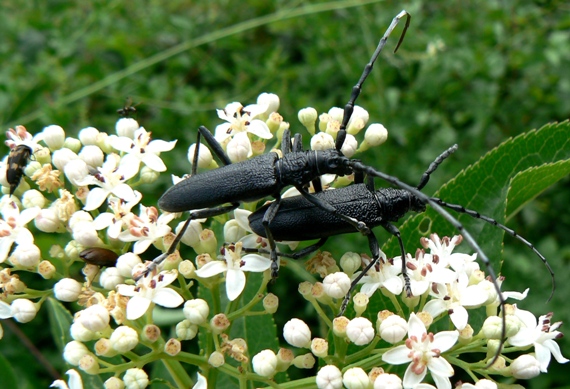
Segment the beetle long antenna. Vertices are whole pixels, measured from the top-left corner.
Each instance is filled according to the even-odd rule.
[[[484,215],[482,215],[478,212],[474,210],[468,209],[461,205],[448,203],[438,198],[432,198],[430,199],[444,207],[460,213],[466,214],[474,218],[482,220],[494,226],[499,228],[520,241],[535,252],[535,253],[542,261],[550,273],[552,286],[551,293],[547,301],[550,301],[554,293],[556,286],[554,272],[544,255],[540,253],[536,247],[530,242],[512,229],[500,223],[494,219]]]
[[[485,265],[497,293],[502,315],[502,321],[501,338],[499,346],[496,353],[487,366],[491,366],[496,362],[500,355],[506,339],[506,322],[505,299],[501,292],[499,283],[497,281],[497,277],[489,259],[473,237],[465,227],[436,201],[431,198],[417,189],[401,181],[397,178],[376,170],[369,166],[363,164],[357,161],[348,161],[350,167],[357,171],[362,171],[368,175],[380,178],[391,184],[408,191],[426,204],[428,204],[445,219],[458,230],[470,246],[477,254],[480,259]]]
[[[353,112],[356,101],[361,92],[363,84],[371,72],[375,62],[386,43],[388,38],[401,19],[405,16],[407,17],[406,23],[397,45],[393,53],[397,51],[403,40],[410,24],[411,16],[407,11],[403,10],[394,17],[390,25],[379,42],[377,47],[368,63],[367,63],[359,80],[355,86],[353,86],[350,98],[344,109],[343,120],[338,131],[335,146],[336,149],[340,151],[344,143],[346,135],[346,128]]]

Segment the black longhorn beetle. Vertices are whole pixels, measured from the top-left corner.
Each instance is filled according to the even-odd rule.
[[[545,265],[550,273],[552,281],[551,298],[555,288],[554,273],[544,256],[537,250],[535,246],[513,230],[493,219],[460,205],[448,203],[436,197],[419,196],[413,191],[405,189],[383,188],[375,190],[373,176],[378,176],[377,172],[368,167],[366,183],[363,176],[356,176],[354,185],[315,193],[314,196],[336,208],[338,212],[364,222],[371,231],[366,235],[372,256],[372,260],[352,282],[350,288],[341,305],[340,314],[345,310],[353,290],[363,276],[374,266],[378,264],[381,250],[372,228],[381,226],[398,240],[402,258],[406,258],[406,253],[399,229],[391,223],[398,221],[411,211],[420,213],[426,211],[426,204],[434,204],[480,219],[501,229],[521,241],[535,252]],[[274,239],[278,241],[302,241],[319,239],[319,241],[294,253],[278,253],[279,256],[298,259],[319,249],[329,237],[342,234],[355,232],[354,228],[336,216],[316,207],[301,196],[282,198],[279,210],[269,225]],[[457,150],[456,144],[437,157],[423,174],[415,191],[421,191],[428,182],[431,175],[444,160]],[[270,204],[266,204],[249,215],[249,225],[252,231],[265,238],[265,230],[262,219]],[[484,260],[488,273],[495,278],[490,262]],[[465,235],[465,230],[456,220],[451,223]],[[478,243],[474,249],[480,257],[485,255]],[[249,252],[264,252],[264,249],[245,249]],[[406,272],[406,262],[402,259],[402,273]],[[406,284],[406,291],[410,292],[410,287]],[[394,180],[394,184],[402,186]]]
[[[335,149],[311,151],[302,150],[301,134],[296,134],[293,145],[288,129],[283,135],[282,144],[282,157],[273,151],[244,161],[232,164],[220,145],[208,129],[203,126],[199,127],[192,169],[192,175],[167,190],[159,200],[158,205],[163,211],[178,212],[192,210],[188,219],[167,252],[156,258],[138,278],[147,274],[168,256],[173,253],[191,220],[210,217],[226,213],[238,207],[240,202],[256,201],[272,195],[275,200],[264,215],[263,221],[271,250],[271,270],[273,279],[277,277],[279,268],[277,251],[268,226],[278,210],[281,199],[281,191],[288,186],[294,186],[308,201],[328,212],[336,215],[362,233],[369,232],[366,224],[349,216],[342,215],[333,207],[308,192],[306,186],[311,183],[321,191],[320,176],[324,174],[349,175],[355,172],[350,160],[340,152],[346,137],[346,128],[351,117],[357,97],[360,95],[362,85],[370,73],[389,36],[402,17],[407,17],[404,29],[394,51],[395,53],[402,42],[412,17],[405,11],[401,11],[392,21],[379,43],[356,85],[352,89],[350,98],[344,109],[344,116],[336,138]],[[200,174],[196,174],[200,136],[203,136],[214,152],[225,166]]]

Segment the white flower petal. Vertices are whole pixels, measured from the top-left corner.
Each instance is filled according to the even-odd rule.
[[[162,288],[164,289],[157,290],[152,301],[157,304],[164,307],[169,308],[173,308],[177,307],[182,304],[184,300],[177,292],[172,289],[168,288]]]
[[[202,278],[208,278],[219,274],[228,270],[227,265],[225,261],[211,261],[200,268],[196,272],[197,275]]]
[[[433,348],[439,349],[442,353],[450,349],[457,342],[459,335],[459,331],[443,331],[438,333],[434,335],[434,340],[432,343]]]
[[[242,259],[245,263],[241,268],[242,271],[262,272],[268,269],[271,265],[271,260],[260,255],[256,254],[249,254],[242,257]]]
[[[149,307],[151,303],[151,301],[145,298],[135,295],[128,302],[126,311],[128,320],[135,320],[139,318],[145,314]]]
[[[419,374],[415,374],[412,370],[412,364],[410,364],[406,370],[405,375],[404,373],[403,384],[404,388],[413,388],[423,380],[427,373],[427,369],[423,369],[422,373],[418,375]]]
[[[397,365],[409,362],[412,360],[409,356],[410,351],[411,350],[404,345],[401,345],[391,349],[382,355],[382,360],[388,364]]]
[[[240,270],[229,269],[226,274],[226,292],[229,300],[233,301],[239,297],[245,287],[245,282],[246,280],[244,272]]]

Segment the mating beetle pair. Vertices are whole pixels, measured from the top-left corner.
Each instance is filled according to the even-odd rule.
[[[459,231],[485,264],[497,291],[500,303],[504,308],[504,300],[489,260],[476,241],[457,219],[448,213],[443,207],[476,217],[495,225],[521,240],[536,252],[546,264],[545,259],[531,244],[503,225],[474,211],[427,196],[420,191],[428,182],[430,175],[445,158],[456,149],[452,146],[433,162],[424,174],[417,187],[412,187],[393,177],[344,156],[340,151],[346,136],[346,129],[361,89],[388,37],[401,18],[408,17],[404,31],[396,48],[400,45],[410,21],[408,13],[402,10],[394,19],[381,40],[370,61],[366,66],[345,107],[343,119],[334,149],[321,151],[303,151],[300,136],[296,136],[293,145],[287,130],[283,137],[281,158],[275,153],[265,154],[243,162],[232,164],[212,135],[205,127],[200,127],[194,159],[192,175],[168,190],[159,201],[159,205],[164,211],[176,212],[198,209],[190,212],[190,217],[168,251],[156,259],[150,269],[174,251],[190,220],[218,215],[237,208],[240,202],[258,200],[271,195],[276,201],[261,208],[250,217],[250,225],[255,232],[269,240],[273,277],[277,276],[279,255],[275,246],[275,240],[321,240],[294,256],[301,256],[321,246],[330,235],[359,231],[368,237],[373,260],[361,274],[365,274],[379,259],[379,244],[371,229],[380,224],[398,239],[403,259],[406,253],[398,229],[390,223],[398,220],[411,210],[422,213],[428,203]],[[196,176],[199,142],[202,135],[225,166]],[[332,191],[321,191],[319,176],[328,173],[342,175],[355,174],[357,183],[349,187]],[[378,177],[401,189],[381,189],[375,192],[372,182],[373,177]],[[296,198],[281,199],[281,191],[287,186],[294,186],[302,195]],[[313,183],[318,193],[310,194],[307,189],[308,183]],[[405,264],[402,260],[404,278],[406,278]],[[505,332],[503,315],[503,340]],[[364,176],[369,177],[364,184]],[[316,227],[315,222],[322,223]]]

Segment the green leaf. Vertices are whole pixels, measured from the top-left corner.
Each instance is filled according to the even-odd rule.
[[[71,325],[73,321],[73,318],[70,312],[57,300],[53,298],[50,298],[45,302],[48,309],[49,318],[51,323],[50,328],[51,329],[53,338],[59,349],[62,351],[66,344],[72,340],[69,331]]]
[[[18,383],[19,381],[16,376],[15,372],[9,360],[5,358],[1,353],[0,355],[0,377],[2,377],[2,386],[8,388],[17,388],[19,387]]]
[[[510,217],[529,201],[568,173],[568,163],[562,163],[570,158],[570,123],[566,121],[559,124],[548,124],[537,130],[533,130],[504,142],[481,158],[479,161],[460,172],[457,176],[441,187],[435,196],[449,203],[459,204],[467,208],[475,210],[502,223],[506,220],[507,201],[510,205],[508,215]],[[460,233],[429,206],[426,212],[409,218],[400,228],[404,242],[407,251],[413,254],[419,245],[419,238],[435,232],[440,236],[450,236]],[[503,231],[489,224],[466,215],[458,215],[458,219],[473,236],[490,259],[497,272],[502,253]],[[399,255],[396,239],[391,239],[382,247],[389,257]],[[464,244],[463,251],[473,251]]]

